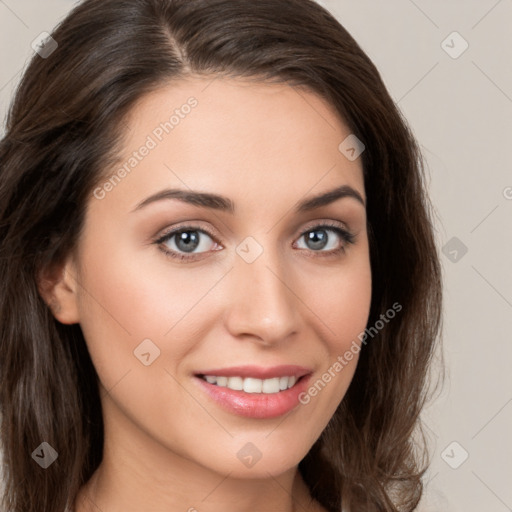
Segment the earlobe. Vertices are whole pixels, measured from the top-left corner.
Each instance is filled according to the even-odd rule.
[[[38,289],[41,296],[51,310],[54,317],[62,324],[74,324],[79,322],[78,299],[77,293],[78,289],[78,285],[75,266],[71,257],[69,257],[64,264],[45,269],[40,272],[38,280]]]

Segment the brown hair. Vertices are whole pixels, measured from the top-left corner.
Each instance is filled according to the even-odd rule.
[[[425,468],[424,447],[413,440],[428,386],[428,371],[441,323],[441,271],[432,228],[431,206],[425,188],[423,159],[414,137],[386,89],[377,69],[351,36],[327,11],[311,0],[87,0],[76,6],[51,34],[59,46],[46,58],[34,55],[18,87],[7,117],[6,133],[0,144],[0,381],[1,441],[4,449],[5,507],[11,512],[62,512],[102,461],[103,427],[97,379],[79,324],[65,325],[55,320],[37,287],[39,275],[59,264],[76,245],[83,225],[86,204],[106,167],[115,160],[125,117],[137,100],[149,92],[191,74],[241,77],[303,86],[325,98],[367,149],[361,155],[364,173],[372,275],[372,300],[368,325],[374,325],[393,302],[404,306],[400,313],[363,346],[354,379],[330,423],[298,467],[313,495],[328,511],[412,511],[422,495],[421,477]],[[57,449],[59,458],[44,472],[32,459],[31,454],[44,440]]]

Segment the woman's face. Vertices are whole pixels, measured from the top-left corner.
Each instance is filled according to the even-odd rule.
[[[90,197],[85,224],[76,255],[66,266],[73,291],[75,313],[68,312],[65,323],[79,322],[101,383],[106,440],[122,458],[137,457],[141,468],[164,468],[166,461],[176,460],[235,477],[269,477],[297,465],[324,429],[347,390],[357,364],[358,335],[366,328],[371,298],[371,279],[361,158],[349,159],[338,147],[351,133],[328,104],[314,94],[283,86],[217,78],[183,81],[143,97],[126,120],[126,143],[120,160]],[[350,192],[315,202],[310,200],[342,187]],[[343,356],[350,350],[352,359]]]

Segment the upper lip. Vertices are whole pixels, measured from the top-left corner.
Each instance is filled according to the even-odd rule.
[[[277,377],[292,376],[296,377],[297,379],[305,375],[312,373],[312,369],[303,366],[293,365],[282,365],[269,367],[265,367],[252,365],[246,365],[242,366],[238,366],[225,368],[209,369],[195,373],[199,376],[209,375],[212,376],[223,376],[230,377],[239,376],[244,378],[251,377],[261,379],[268,379]]]

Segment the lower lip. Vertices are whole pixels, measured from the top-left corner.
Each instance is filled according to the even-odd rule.
[[[306,390],[310,375],[306,375],[299,379],[293,387],[276,393],[267,394],[263,393],[247,393],[243,391],[232,390],[228,388],[211,384],[199,377],[195,377],[205,392],[217,403],[224,409],[237,415],[252,418],[263,419],[279,417],[293,410],[299,403],[299,395]]]

